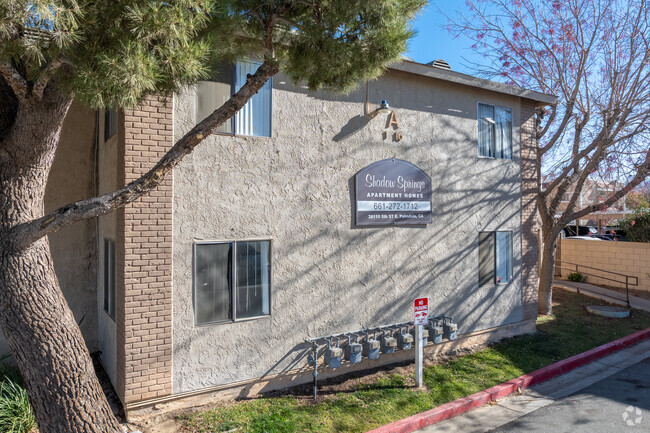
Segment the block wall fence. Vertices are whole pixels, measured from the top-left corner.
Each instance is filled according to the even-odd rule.
[[[600,269],[638,277],[640,286],[630,288],[650,293],[650,243],[581,240],[577,239],[561,239],[560,260]],[[597,285],[604,285],[624,288],[626,284],[613,282],[589,275],[586,282]],[[563,268],[561,270],[562,277],[566,278],[571,271]],[[587,271],[598,275],[598,271],[591,271]],[[620,278],[609,276],[616,279]]]

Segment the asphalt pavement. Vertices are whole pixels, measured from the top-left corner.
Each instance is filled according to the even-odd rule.
[[[482,433],[486,432],[503,433],[519,432],[570,433],[650,432],[650,339],[625,349],[559,376],[489,405],[480,407],[452,418],[419,430],[420,433]]]
[[[490,431],[496,433],[522,432],[587,433],[634,432],[650,432],[650,357],[567,397],[563,398]]]

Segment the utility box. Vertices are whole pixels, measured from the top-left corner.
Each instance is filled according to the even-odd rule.
[[[395,348],[397,347],[397,341],[394,337],[390,336],[384,336],[386,335],[382,336],[382,352],[385,354],[390,354],[395,352]]]
[[[354,364],[361,362],[362,358],[362,345],[356,342],[354,343],[348,343],[346,346],[346,356],[347,360]]]
[[[413,340],[413,335],[408,333],[402,333],[400,332],[398,336],[398,342],[400,349],[405,350],[409,350],[413,347],[412,346],[414,339]]]
[[[380,352],[380,342],[374,339],[367,338],[364,344],[365,354],[369,360],[374,360],[378,359]]]
[[[458,327],[457,324],[452,321],[452,319],[445,319],[444,330],[445,336],[451,341],[455,340],[457,337],[457,331]]]
[[[342,360],[342,349],[338,347],[327,347],[325,354],[325,363],[329,365],[330,368],[337,368],[341,366]]]
[[[430,321],[429,330],[429,334],[432,339],[434,344],[438,344],[442,343],[443,339],[443,325],[441,320],[435,319]]]

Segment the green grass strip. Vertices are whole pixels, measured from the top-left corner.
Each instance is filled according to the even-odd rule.
[[[472,394],[643,329],[650,327],[650,314],[633,309],[629,319],[613,319],[587,314],[585,306],[601,304],[596,300],[557,289],[554,294],[554,317],[539,317],[537,324],[540,333],[513,338],[481,351],[441,364],[428,367],[424,369],[425,392],[407,385],[414,380],[395,374],[388,374],[369,384],[360,385],[357,389],[329,396],[319,404],[289,396],[257,399],[228,404],[213,410],[196,413],[183,419],[182,433],[236,432],[241,433],[345,432],[363,432]]]

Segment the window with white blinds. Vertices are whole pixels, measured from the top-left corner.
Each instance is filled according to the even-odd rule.
[[[501,159],[512,159],[512,113],[511,109],[485,104],[478,103],[478,152],[479,156]]]
[[[196,88],[196,123],[200,122],[221,106],[246,83],[247,75],[255,73],[261,62],[249,61],[239,61],[234,65],[223,65],[217,70],[213,72],[209,80],[198,82]],[[258,92],[228,121],[217,130],[218,132],[245,135],[270,137],[272,122],[272,78],[270,78]]]

